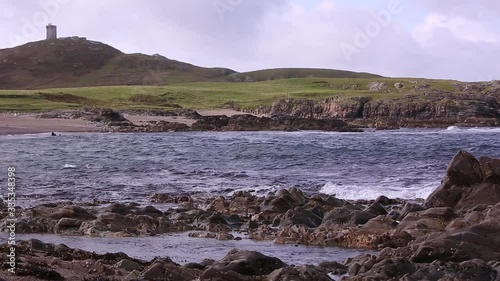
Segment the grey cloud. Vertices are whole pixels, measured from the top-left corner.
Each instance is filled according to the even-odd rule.
[[[405,8],[401,14],[397,15],[389,26],[383,27],[377,35],[370,38],[369,44],[359,49],[350,59],[346,59],[341,47],[343,43],[353,45],[357,34],[375,19],[369,7],[354,7],[339,0],[331,0],[333,9],[322,10],[318,7],[299,10],[290,0],[170,0],[166,1],[154,0],[130,1],[106,0],[28,0],[24,1],[4,0],[0,5],[4,13],[0,13],[0,33],[5,34],[12,32],[19,34],[25,21],[41,11],[40,1],[67,1],[50,20],[59,26],[59,33],[64,36],[79,35],[107,43],[126,52],[159,53],[170,58],[205,66],[223,66],[242,71],[274,67],[320,67],[372,72],[390,76],[406,76],[448,78],[471,80],[500,78],[500,68],[491,62],[500,49],[500,42],[470,42],[452,32],[463,34],[468,30],[454,30],[441,26],[427,26],[425,37],[431,38],[424,44],[419,37],[414,37],[415,25],[425,26],[427,15],[443,15],[447,21],[457,18],[464,18],[472,31],[479,28],[486,34],[492,34],[500,39],[500,23],[496,14],[500,9],[500,2],[483,0],[474,1],[458,0],[425,0],[401,1]],[[27,40],[31,41],[45,38],[45,29],[43,25]],[[4,35],[0,40],[0,48],[9,47],[9,37]],[[406,23],[408,17],[418,18],[418,22]],[[214,7],[218,3],[223,6]]]

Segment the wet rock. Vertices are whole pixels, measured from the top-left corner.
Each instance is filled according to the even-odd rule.
[[[266,211],[273,214],[281,214],[286,212],[291,209],[293,209],[299,205],[295,198],[291,195],[289,191],[285,190],[280,190],[274,195],[269,196],[265,198],[264,202],[262,202],[261,207],[261,211]]]
[[[366,211],[362,211],[353,206],[344,206],[346,207],[337,208],[329,212],[325,215],[323,219],[323,223],[328,222],[332,222],[336,224],[340,224],[363,225],[371,219],[377,216]]]
[[[390,205],[395,203],[394,200],[392,200],[387,197],[382,195],[383,196],[379,196],[375,201],[375,202],[384,206]]]
[[[461,151],[455,155],[447,170],[446,175],[441,186],[432,193],[427,199],[425,203],[425,207],[450,207],[454,208],[458,202],[468,190],[472,186],[481,183],[482,179],[482,175],[481,166],[478,160],[473,157],[469,152]]]
[[[209,267],[200,277],[200,281],[257,281],[257,279],[252,277],[242,275],[238,273],[233,271],[223,272],[210,268]]]
[[[280,281],[284,280],[303,281],[315,280],[316,281],[330,281],[334,280],[328,276],[326,272],[318,268],[312,266],[308,266],[304,265],[305,266],[290,267],[278,269],[267,276],[267,281]]]
[[[232,271],[245,276],[252,276],[267,275],[274,271],[274,270],[282,268],[286,266],[280,259],[266,256],[260,253],[248,251],[232,250],[221,260],[214,263],[209,270],[213,270],[226,273]]]
[[[175,122],[159,121],[153,121],[146,124],[148,125],[143,126],[143,129],[147,132],[183,132],[190,131],[191,129],[187,124]]]
[[[347,267],[343,264],[341,264],[337,262],[321,262],[319,265],[320,268],[329,273],[331,273],[335,275],[343,275],[347,273]]]
[[[492,183],[483,183],[475,186],[457,202],[455,208],[460,209],[469,209],[479,205],[493,205],[500,202],[500,185]]]
[[[227,208],[230,213],[243,215],[247,216],[249,215],[253,215],[260,212],[260,206],[262,199],[255,196],[248,192],[235,192],[231,198],[229,204]]]
[[[379,203],[377,202],[375,202],[371,204],[365,211],[369,213],[377,216],[380,215],[387,215],[388,213],[384,207]]]
[[[213,239],[217,237],[217,235],[216,233],[204,232],[191,232],[193,233],[189,233],[188,236],[194,238],[208,238]]]
[[[234,240],[235,238],[232,234],[226,233],[218,233],[215,238],[215,239],[219,240],[224,241]]]
[[[302,207],[296,207],[295,209],[287,211],[281,220],[280,227],[295,225],[300,224],[304,225],[308,227],[313,228],[317,227],[322,223],[322,218],[307,210]]]
[[[431,208],[427,210],[416,212],[412,212],[407,215],[400,223],[397,228],[400,231],[404,231],[408,233],[414,237],[420,237],[432,233],[439,232],[443,232],[448,224],[454,217],[454,211],[450,208],[443,207],[441,208]]]
[[[187,202],[192,202],[192,198],[189,196],[175,196],[170,194],[162,193],[155,193],[150,196],[150,202],[159,203],[173,203],[177,204]]]
[[[131,272],[128,275],[127,274],[123,280],[124,281],[134,281],[136,280],[140,277],[141,273],[140,271],[135,270]]]
[[[500,159],[494,159],[487,157],[481,157],[479,160],[480,163],[483,180],[484,183],[490,183],[500,185]]]
[[[160,261],[156,261],[149,267],[140,275],[139,280],[151,280],[174,281],[189,281],[194,280],[200,276],[201,272],[195,269],[180,267],[179,265],[169,262]]]
[[[196,131],[219,131],[221,130],[228,125],[230,118],[224,115],[219,115],[221,116],[203,116],[198,119],[198,121],[191,126],[191,130]]]
[[[398,278],[404,275],[414,273],[416,270],[416,266],[409,261],[405,259],[400,258],[398,259],[385,259],[381,261],[376,263],[367,271],[363,272],[363,276],[369,276],[375,280],[391,280],[391,278]]]
[[[429,239],[420,245],[418,249],[412,257],[412,261],[417,262],[432,262],[436,260],[447,261],[460,262],[475,258],[481,259],[485,261],[500,260],[500,224],[497,219],[493,221],[489,221],[464,229],[447,232],[435,238]]]
[[[400,212],[396,219],[401,221],[402,220],[410,213],[414,212],[418,212],[424,210],[424,207],[418,203],[406,202]]]
[[[114,266],[118,268],[122,269],[128,272],[137,271],[138,271],[142,270],[142,266],[139,264],[131,260],[127,259],[122,259],[122,260],[115,264]]]

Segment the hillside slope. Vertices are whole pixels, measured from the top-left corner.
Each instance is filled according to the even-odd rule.
[[[166,58],[158,55],[152,56],[137,54],[126,54],[108,45],[102,43],[75,37],[52,40],[46,40],[34,42],[13,48],[0,50],[0,89],[37,89],[59,87],[105,86],[120,85],[162,85],[173,83],[208,81],[223,81],[227,75],[234,73],[232,70],[220,68],[204,68]]]
[[[265,81],[286,79],[295,78],[308,78],[312,77],[319,78],[380,78],[383,76],[368,73],[329,69],[296,68],[279,68],[275,69],[268,69],[249,72],[241,73],[237,73],[230,75],[230,80],[237,82],[246,82]]]
[[[159,55],[125,54],[109,45],[76,37],[33,42],[13,48],[5,49],[0,49],[0,90],[24,89],[71,88],[78,87],[134,85],[148,85],[153,86],[195,82],[247,82],[309,77],[330,78],[376,78],[381,76],[365,73],[359,73],[346,71],[325,69],[278,69],[262,70],[245,73],[237,73],[232,70],[224,68],[205,68],[169,59]]]

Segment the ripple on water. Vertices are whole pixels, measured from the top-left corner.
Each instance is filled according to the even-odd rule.
[[[147,195],[156,192],[176,193],[205,192],[211,195],[225,195],[234,191],[250,190],[261,195],[281,188],[298,187],[307,193],[324,192],[348,199],[370,199],[380,195],[410,199],[427,196],[439,183],[448,163],[458,150],[467,149],[477,156],[500,157],[500,129],[478,128],[469,129],[453,128],[449,130],[402,130],[349,134],[314,132],[261,132],[126,134],[69,134],[57,139],[40,136],[0,137],[0,149],[3,153],[0,169],[4,170],[10,165],[16,166],[23,196],[30,199],[18,202],[26,206],[48,201],[73,200],[78,201],[96,198],[103,200],[117,200],[133,198],[140,203],[147,203]]]

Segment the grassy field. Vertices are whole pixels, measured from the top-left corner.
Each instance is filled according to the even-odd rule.
[[[98,87],[65,88],[38,90],[6,90],[0,91],[0,111],[13,111],[22,112],[89,107],[105,107],[117,109],[150,108],[172,109],[179,105],[186,108],[201,109],[213,109],[222,108],[226,102],[234,102],[242,108],[252,108],[271,105],[273,101],[289,98],[298,98],[321,99],[332,96],[353,97],[370,97],[374,99],[394,99],[409,93],[421,93],[413,88],[427,85],[427,89],[450,91],[457,91],[453,84],[458,82],[443,80],[432,80],[401,78],[361,78],[357,79],[347,78],[296,78],[261,82],[245,83],[223,82],[204,82],[181,84],[176,84],[165,86],[120,86]],[[386,82],[388,89],[383,92],[368,91],[371,82]],[[398,82],[405,83],[405,88],[399,90],[393,85]]]

